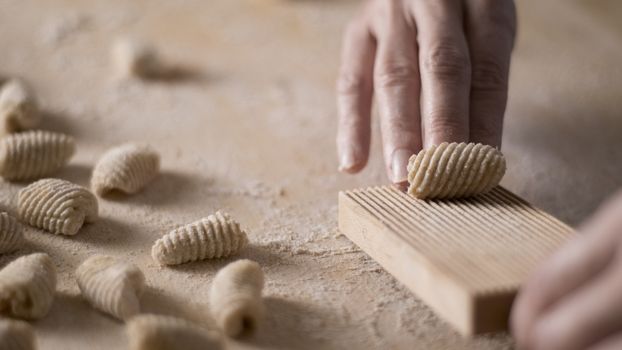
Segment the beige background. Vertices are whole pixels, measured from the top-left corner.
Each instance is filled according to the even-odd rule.
[[[59,295],[48,317],[35,323],[41,349],[124,349],[126,342],[122,324],[90,309],[80,296],[72,273],[78,263],[93,253],[111,254],[133,262],[144,270],[151,288],[142,304],[145,311],[178,315],[209,324],[206,302],[211,278],[229,260],[195,263],[173,268],[158,268],[150,258],[151,242],[171,229],[222,208],[230,212],[247,228],[252,244],[241,256],[257,260],[266,271],[268,318],[255,338],[234,344],[241,348],[277,348],[488,349],[511,348],[511,342],[504,334],[468,340],[461,338],[410,293],[336,231],[336,195],[338,190],[386,182],[376,136],[371,165],[358,177],[336,174],[334,85],[341,33],[358,2],[285,0],[68,1],[0,0],[0,76],[22,76],[33,85],[47,111],[44,128],[73,134],[78,140],[78,154],[59,176],[87,186],[92,166],[105,149],[128,140],[151,142],[163,156],[163,174],[141,194],[133,197],[101,201],[100,222],[87,226],[76,236],[67,239],[28,228],[29,249],[49,252],[59,268]],[[617,0],[523,0],[518,3],[520,30],[512,69],[504,148],[510,163],[504,185],[571,224],[577,224],[589,215],[603,199],[622,184],[622,39],[622,6]],[[191,72],[185,79],[144,83],[114,81],[109,61],[111,39],[124,33],[145,37],[159,46],[167,60]],[[23,184],[0,183],[0,205],[14,212],[14,196]],[[1,265],[14,258],[16,254],[0,258]]]

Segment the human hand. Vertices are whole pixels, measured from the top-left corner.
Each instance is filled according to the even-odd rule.
[[[384,158],[389,179],[395,183],[403,183],[407,178],[406,168],[409,157],[423,147],[444,142],[478,142],[499,147],[501,143],[503,116],[506,107],[509,65],[515,34],[516,21],[514,2],[510,0],[369,0],[363,7],[361,14],[350,23],[345,34],[340,72],[337,85],[339,119],[337,145],[341,172],[356,173],[366,166],[369,153],[371,128],[370,123],[372,97],[375,93],[379,109]]]
[[[514,305],[511,317],[512,330],[520,349],[540,350],[611,349],[622,349],[622,191],[606,205],[581,228],[582,233],[555,254],[537,270],[520,292]]]

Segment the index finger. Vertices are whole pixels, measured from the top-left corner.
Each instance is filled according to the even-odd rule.
[[[351,173],[357,172],[365,166],[368,158],[370,144],[371,124],[370,118],[373,88],[373,67],[375,51],[375,43],[364,19],[357,19],[349,24],[344,35],[340,72],[337,82],[338,129],[337,138],[337,145],[339,160],[339,170]]]

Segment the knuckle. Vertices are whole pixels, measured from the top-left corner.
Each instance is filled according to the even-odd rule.
[[[425,72],[433,76],[437,79],[448,82],[463,82],[468,79],[470,72],[470,59],[468,53],[454,45],[445,43],[443,44],[434,45],[428,50],[423,59],[423,68]]]
[[[365,80],[361,75],[353,73],[347,72],[343,72],[339,74],[336,86],[338,93],[342,95],[355,95],[361,93],[367,84]]]
[[[387,119],[387,128],[389,132],[394,133],[410,133],[410,132],[414,133],[415,121],[408,118],[399,117],[393,116],[388,116]]]
[[[508,78],[507,67],[496,60],[490,59],[485,59],[481,61],[473,64],[471,75],[471,81],[472,89],[477,92],[482,91],[486,92],[490,91],[495,92],[503,92],[507,90]]]
[[[426,133],[438,134],[441,133],[445,134],[449,133],[454,134],[463,128],[463,123],[459,117],[461,113],[457,111],[448,109],[436,109],[428,112],[428,117],[430,121],[427,126]]]
[[[357,130],[364,129],[366,125],[367,121],[355,115],[349,114],[343,115],[339,118],[339,130]]]
[[[375,76],[375,84],[380,88],[398,87],[411,85],[417,83],[418,77],[418,71],[416,65],[411,62],[396,63],[394,62],[386,62],[381,64]]]

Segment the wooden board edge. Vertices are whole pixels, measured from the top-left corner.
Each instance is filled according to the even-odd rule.
[[[468,290],[454,281],[408,244],[386,228],[384,224],[351,199],[345,191],[340,191],[338,202],[338,224],[340,232],[350,239],[369,255],[394,277],[412,291],[464,336],[471,336],[476,334],[479,330],[475,323],[476,297]],[[412,266],[403,266],[395,262],[409,260],[418,262]],[[385,233],[382,235],[375,235],[368,231],[368,227],[374,227],[374,231]],[[382,249],[375,248],[382,244]]]

